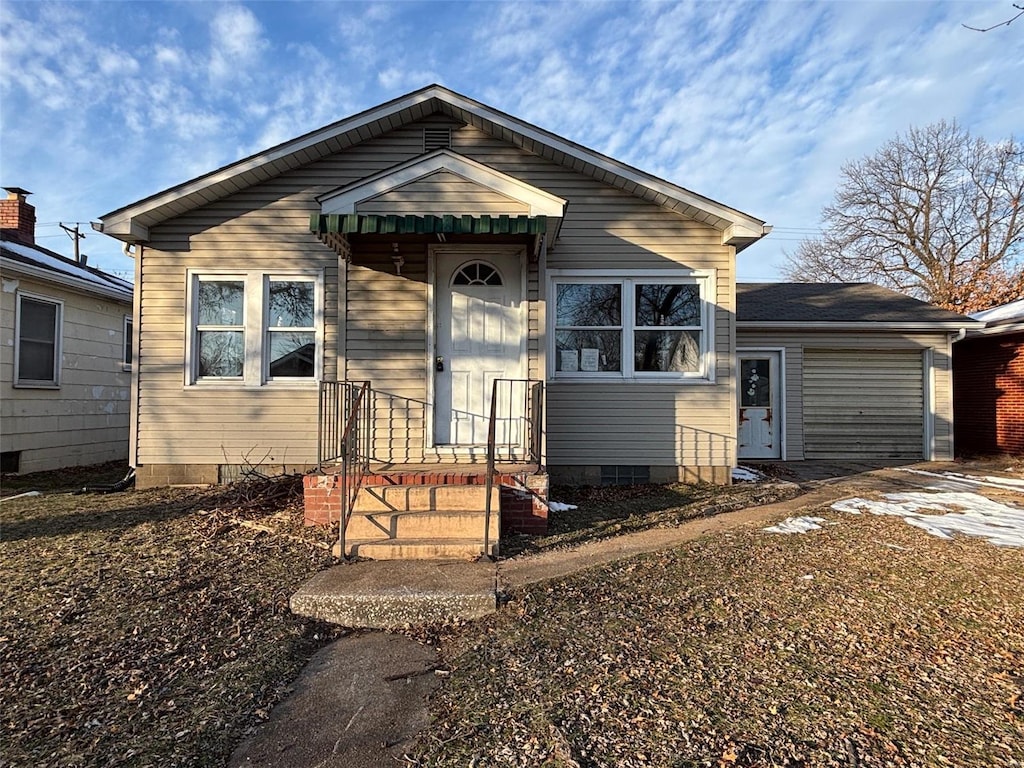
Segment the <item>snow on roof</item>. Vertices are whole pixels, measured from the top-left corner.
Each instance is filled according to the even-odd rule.
[[[93,267],[84,266],[59,254],[37,246],[28,245],[9,240],[2,240],[0,244],[3,256],[13,262],[27,265],[51,274],[56,281],[88,290],[93,289],[105,295],[131,301],[134,286],[129,282]]]
[[[1024,298],[1012,302],[971,314],[971,318],[991,324],[1001,323],[1024,320]]]

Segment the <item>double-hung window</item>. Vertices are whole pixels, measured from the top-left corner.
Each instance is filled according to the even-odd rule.
[[[550,294],[554,301],[551,356],[549,368],[554,378],[659,380],[708,379],[713,377],[711,342],[713,336],[711,308],[706,297],[713,278],[707,274],[680,276],[643,275],[619,276],[612,273],[583,273],[560,271],[553,273]]]
[[[266,283],[267,309],[266,336],[268,379],[294,379],[311,378],[315,376],[317,353],[315,317],[316,313],[316,282],[307,278],[301,279],[268,279]]]
[[[320,273],[287,274],[253,272],[217,273],[196,272],[189,275],[189,345],[186,375],[188,384],[221,382],[257,386],[275,382],[314,382],[320,377],[322,353],[322,324],[323,281]]]
[[[14,382],[17,387],[56,388],[60,385],[61,342],[63,302],[19,292],[17,296],[16,325],[16,338]]]

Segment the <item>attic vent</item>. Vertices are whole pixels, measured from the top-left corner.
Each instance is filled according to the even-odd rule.
[[[451,128],[424,128],[423,134],[424,152],[431,151],[438,149],[451,149]]]

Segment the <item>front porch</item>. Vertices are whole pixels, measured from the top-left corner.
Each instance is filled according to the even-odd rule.
[[[486,443],[478,446],[451,446],[433,462],[397,462],[379,460],[395,439],[390,397],[378,397],[368,382],[322,382],[318,420],[318,470],[304,479],[305,524],[337,527],[336,556],[381,559],[469,559],[498,556],[500,535],[513,531],[540,535],[547,531],[548,478],[542,457],[544,383],[538,381],[496,379],[491,383],[486,418]]]

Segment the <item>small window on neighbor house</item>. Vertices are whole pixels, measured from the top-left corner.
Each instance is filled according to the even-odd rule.
[[[130,369],[133,361],[133,318],[129,315],[124,316],[123,333],[123,345],[122,364],[126,369]]]
[[[18,293],[16,325],[15,376],[15,386],[32,387],[58,387],[60,382],[60,363],[62,312],[63,306],[61,302]]]

